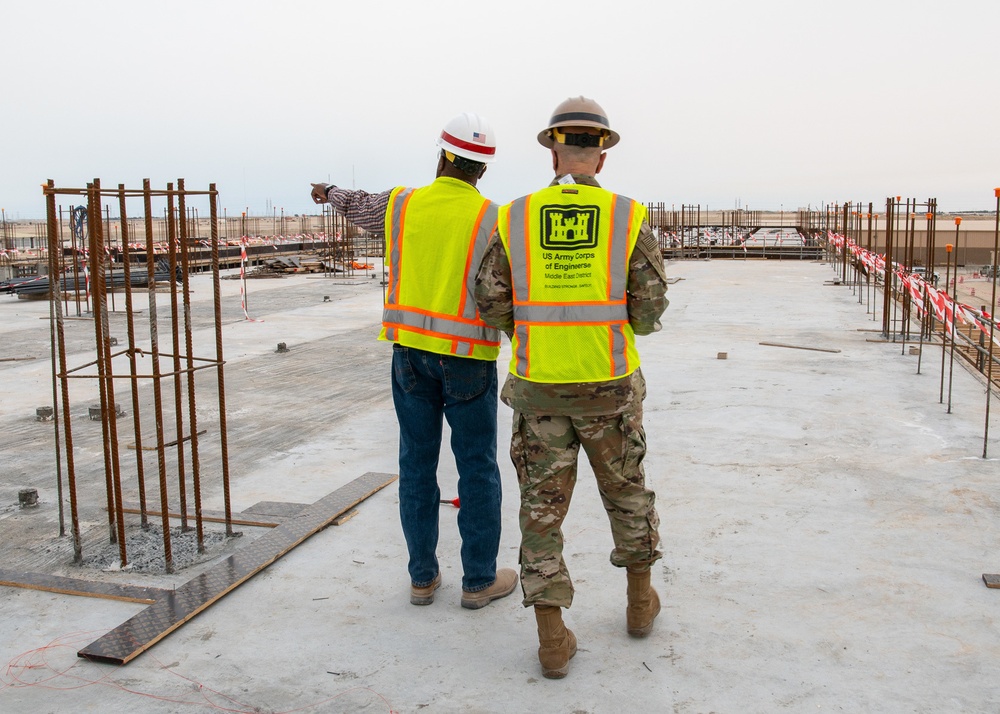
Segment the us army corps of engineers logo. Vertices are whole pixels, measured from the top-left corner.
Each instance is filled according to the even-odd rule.
[[[588,206],[568,205],[566,206],[543,206],[541,210],[541,247],[546,250],[561,251],[572,251],[588,248],[595,248],[598,243],[600,210],[598,206]]]

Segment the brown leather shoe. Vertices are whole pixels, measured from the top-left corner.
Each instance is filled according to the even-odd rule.
[[[435,591],[441,586],[441,575],[440,570],[432,582],[428,585],[423,587],[418,587],[411,585],[410,603],[414,605],[429,605],[434,601]]]
[[[536,605],[534,609],[536,618],[539,642],[538,655],[544,677],[555,679],[565,677],[568,672],[569,661],[575,654],[577,650],[577,641],[573,632],[566,628],[562,620],[561,608],[553,606],[544,606]]]
[[[513,569],[507,568],[497,569],[494,583],[482,590],[474,592],[463,591],[461,606],[468,609],[478,609],[484,607],[492,601],[505,597],[513,591],[518,581],[518,575]]]
[[[654,621],[660,610],[660,603],[657,592],[650,586],[650,569],[638,572],[627,570],[627,633],[634,637],[646,637],[652,630]]]

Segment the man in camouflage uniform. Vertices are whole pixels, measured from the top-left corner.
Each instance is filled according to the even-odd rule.
[[[562,624],[561,609],[571,606],[574,590],[564,558],[561,525],[566,516],[576,480],[578,452],[581,444],[591,464],[610,523],[615,546],[611,554],[611,564],[628,569],[627,631],[641,638],[649,633],[659,609],[658,595],[650,586],[650,565],[661,557],[654,492],[646,487],[642,462],[646,451],[642,419],[642,402],[647,391],[640,368],[620,378],[572,383],[534,381],[515,375],[516,353],[500,399],[514,410],[511,456],[517,472],[521,495],[521,581],[525,607],[534,606],[539,636],[539,657],[545,677],[558,678],[568,673],[568,661],[576,652],[576,636]],[[618,135],[610,129],[604,111],[594,101],[581,97],[567,100],[555,110],[549,127],[538,135],[539,143],[551,149],[556,176],[550,186],[565,185],[565,193],[592,191],[578,187],[600,187],[595,178],[607,156],[602,151],[618,142]],[[662,255],[649,224],[642,219],[635,245],[622,267],[626,272],[627,321],[635,335],[648,335],[660,329],[659,319],[668,304]],[[514,218],[494,232],[477,275],[475,296],[483,320],[512,336],[518,328],[514,301],[526,299],[516,292],[506,231],[516,231]],[[528,349],[527,331],[521,341],[513,339],[515,351]],[[577,345],[566,344],[567,352]]]

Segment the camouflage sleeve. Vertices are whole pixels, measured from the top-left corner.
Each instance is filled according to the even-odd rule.
[[[475,287],[475,299],[482,319],[489,325],[505,332],[510,335],[514,329],[513,310],[513,294],[510,264],[502,243],[497,232],[493,232],[476,276]]]
[[[669,302],[666,297],[667,285],[663,258],[656,239],[649,225],[643,221],[636,247],[630,258],[627,297],[627,304],[630,323],[636,335],[647,335],[661,329],[659,319]]]

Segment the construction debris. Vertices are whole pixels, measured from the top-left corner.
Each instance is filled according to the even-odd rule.
[[[273,257],[264,259],[254,266],[245,271],[243,276],[231,275],[226,279],[253,278],[265,278],[276,277],[286,274],[315,273],[341,273],[352,274],[356,271],[366,271],[374,269],[374,265],[369,263],[361,263],[355,260],[336,259],[311,253],[292,255],[277,255]]]

